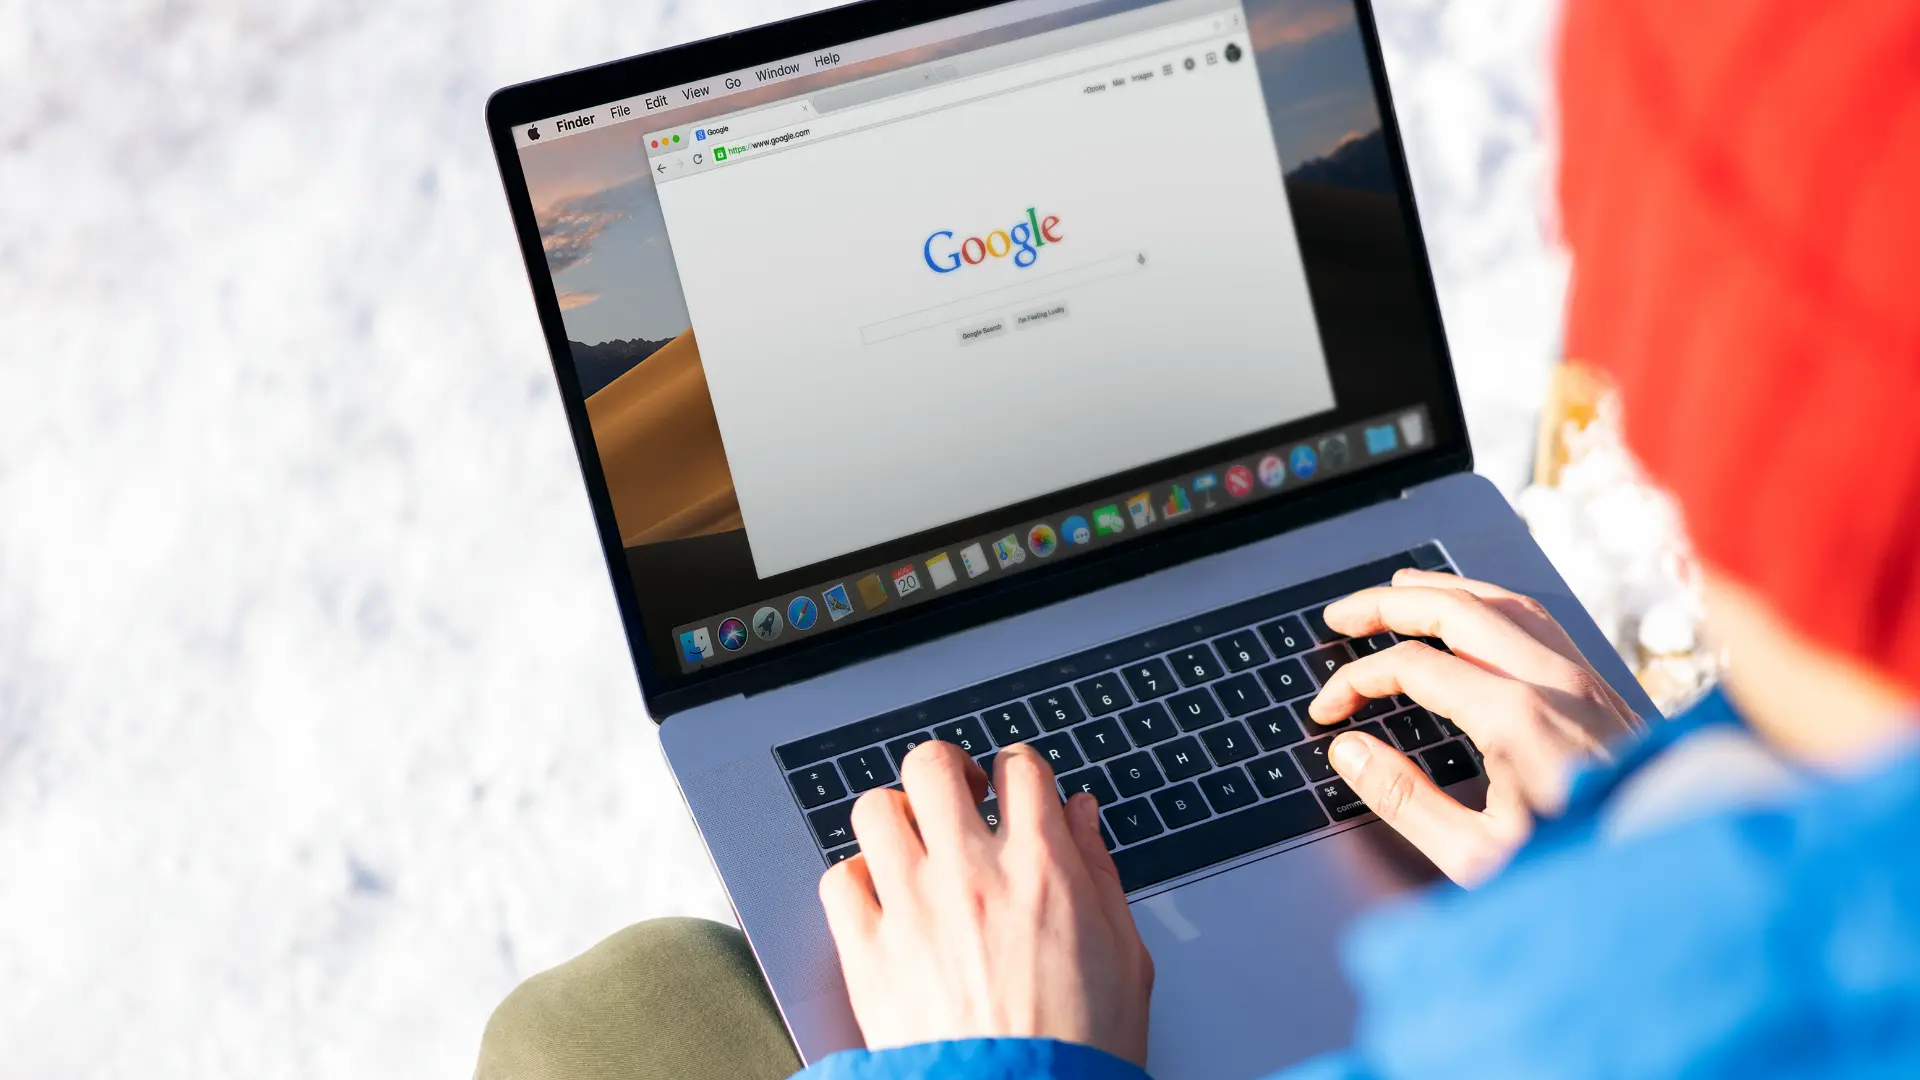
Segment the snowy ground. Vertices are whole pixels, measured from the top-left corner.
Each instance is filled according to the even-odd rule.
[[[0,1073],[20,1078],[451,1077],[467,1075],[483,1018],[513,983],[634,920],[671,912],[727,918],[726,905],[668,783],[639,700],[480,123],[483,98],[495,86],[797,11],[794,2],[237,3],[23,1],[0,11],[0,582]],[[1552,8],[1535,0],[1382,0],[1379,6],[1481,467],[1510,492],[1523,483],[1546,363],[1555,350],[1563,268],[1539,240],[1548,166],[1538,121]]]

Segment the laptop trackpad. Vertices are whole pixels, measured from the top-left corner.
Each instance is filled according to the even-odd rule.
[[[1308,1057],[1347,1045],[1353,1028],[1354,1000],[1338,965],[1339,939],[1346,925],[1363,909],[1437,878],[1434,869],[1388,828],[1376,822],[1135,902],[1132,910],[1157,966],[1147,1069],[1158,1080],[1237,1080],[1260,1077]]]

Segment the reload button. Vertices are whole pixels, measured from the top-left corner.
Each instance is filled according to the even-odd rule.
[[[1069,313],[1068,305],[1063,301],[1053,301],[1015,314],[1013,322],[1016,329],[1025,329],[1064,319]]]
[[[1009,329],[1007,319],[1000,317],[996,317],[985,321],[971,322],[959,328],[957,332],[960,344],[967,345],[986,339],[1004,335]]]

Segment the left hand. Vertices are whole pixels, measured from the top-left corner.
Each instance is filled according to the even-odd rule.
[[[1115,865],[1100,836],[1095,799],[1082,792],[1062,807],[1052,770],[1040,753],[1022,744],[1006,748],[995,759],[1002,827],[991,832],[976,809],[986,792],[986,777],[977,764],[951,743],[928,742],[910,751],[901,766],[904,793],[882,788],[860,796],[851,819],[862,852],[826,871],[819,891],[838,950],[852,1006],[869,1048],[878,1049],[933,1041],[993,1037],[1038,1037],[1085,1044],[1144,1066],[1153,966],[1127,905]]]

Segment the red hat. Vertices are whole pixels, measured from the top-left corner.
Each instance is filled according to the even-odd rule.
[[[1611,373],[1622,389],[1627,440],[1654,478],[1676,494],[1703,561],[1756,591],[1807,636],[1880,669],[1910,690],[1920,690],[1920,4],[1882,0],[1571,0],[1565,21],[1561,73],[1563,230],[1575,260],[1567,350]]]

